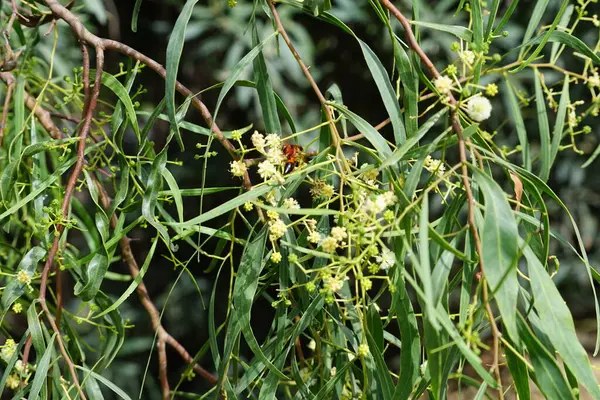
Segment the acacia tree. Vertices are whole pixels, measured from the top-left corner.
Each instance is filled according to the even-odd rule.
[[[572,316],[552,280],[555,267],[549,254],[560,245],[578,256],[592,284],[599,274],[590,266],[575,220],[547,183],[559,150],[576,149],[577,135],[592,131],[582,120],[598,115],[598,37],[592,49],[574,34],[577,25],[599,26],[586,10],[592,1],[560,2],[556,14],[547,1],[537,1],[518,47],[504,50],[505,30],[518,8],[518,1],[462,1],[454,8],[460,25],[421,21],[420,14],[426,6],[415,1],[412,8],[385,0],[366,2],[379,22],[394,59],[388,66],[331,8],[330,0],[229,2],[229,7],[248,7],[247,32],[253,46],[229,72],[225,81],[208,89],[219,91],[216,103],[206,104],[177,78],[187,28],[198,0],[187,0],[169,37],[165,67],[124,43],[96,36],[86,26],[75,1],[44,0],[36,3],[5,1],[5,56],[0,77],[5,84],[1,131],[0,238],[4,285],[1,299],[4,333],[2,387],[14,390],[17,398],[102,398],[102,392],[130,398],[104,375],[127,340],[127,325],[120,311],[136,291],[154,329],[161,395],[166,400],[180,395],[167,371],[167,347],[174,349],[189,367],[182,377],[204,379],[213,389],[187,397],[330,398],[416,399],[427,391],[432,398],[446,398],[449,381],[476,387],[478,398],[515,392],[523,399],[530,397],[530,379],[547,398],[575,398],[581,389],[600,399],[600,391],[584,349],[576,337]],[[166,329],[144,283],[160,242],[183,274],[195,257],[218,266],[218,277],[231,271],[226,316],[215,315],[215,289],[208,306],[210,341],[188,350]],[[388,118],[375,126],[343,104],[343,87],[321,88],[278,13],[296,9],[353,37]],[[279,58],[264,56],[272,48],[292,57],[313,92],[311,99],[320,109],[321,122],[301,129],[296,120],[299,113],[276,94],[268,71]],[[168,165],[176,165],[169,150],[182,146],[190,130],[205,136],[201,187],[183,190]],[[264,132],[216,125],[226,98],[240,86],[254,89]],[[138,110],[144,90],[132,90],[140,74],[153,72],[165,80],[164,98],[150,114]],[[74,39],[81,45],[82,66],[62,76],[53,69],[59,46]],[[450,64],[432,58],[422,46],[421,34],[453,35]],[[272,303],[274,317],[265,337],[255,337],[251,308],[264,297]],[[571,221],[576,239],[572,245],[551,229],[547,203],[557,204]],[[214,153],[223,149],[230,157],[230,176],[222,176],[222,187],[205,187]],[[103,289],[118,263],[125,263],[132,278],[127,291],[109,295]],[[144,260],[132,252],[129,233],[143,226],[155,236]],[[170,122],[168,138],[160,149],[148,140],[157,121],[162,118]],[[120,53],[131,61],[114,74],[103,68],[107,52]],[[92,325],[103,339],[95,350],[80,335],[81,330]],[[208,208],[210,196],[231,188],[240,191],[224,203]],[[64,305],[63,273],[75,281],[71,308]],[[186,121],[190,106],[204,118],[204,127]],[[587,87],[592,103],[571,97],[577,87]],[[195,198],[201,205],[193,218],[183,204]],[[176,253],[184,246],[193,249],[193,259],[180,260]],[[11,329],[21,314],[26,314],[27,331]],[[52,38],[51,52],[40,52],[44,36]],[[137,0],[131,27],[135,29],[142,0]],[[491,363],[481,362],[481,349],[490,350]],[[295,196],[303,188],[311,190],[308,200]],[[134,152],[125,148],[124,138],[137,144]],[[209,241],[218,243],[211,254],[204,249]],[[245,71],[252,71],[253,81],[241,79]],[[502,92],[504,104],[493,99]]]

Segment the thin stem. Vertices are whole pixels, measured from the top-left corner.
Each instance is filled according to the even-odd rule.
[[[468,217],[468,224],[474,240],[477,252],[479,256],[479,266],[483,281],[482,299],[492,332],[493,342],[493,359],[492,370],[494,371],[499,388],[497,392],[499,400],[503,399],[502,383],[499,365],[499,342],[501,335],[499,331],[489,303],[489,299],[487,287],[485,280],[484,265],[482,255],[482,246],[474,215],[475,201],[470,184],[468,168],[468,162],[466,146],[466,142],[462,134],[462,127],[460,120],[456,99],[450,93],[447,100],[453,108],[452,113],[452,127],[458,139],[459,150],[459,154],[461,162],[461,176],[467,199]],[[405,31],[405,35],[410,47],[419,57],[432,76],[436,78],[440,76],[439,72],[420,46],[417,41],[411,29],[411,21],[404,16],[389,0],[380,0],[381,2],[401,24]]]

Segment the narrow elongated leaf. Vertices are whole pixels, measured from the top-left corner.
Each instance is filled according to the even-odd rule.
[[[374,147],[379,154],[379,156],[382,161],[391,156],[392,152],[390,147],[386,141],[378,131],[371,125],[361,117],[346,108],[334,103],[330,103],[338,112],[346,117],[359,131],[363,133],[365,137]]]
[[[161,173],[166,182],[169,187],[170,191],[170,195],[173,196],[175,203],[179,219],[179,222],[183,223],[183,202],[181,192],[175,178],[172,174],[167,168],[162,168]]]
[[[528,21],[527,29],[524,35],[522,43],[524,44],[529,41],[529,40],[533,35],[536,31],[539,23],[548,5],[549,0],[541,0],[536,2],[536,3],[531,16]],[[523,48],[519,55],[520,58],[524,51],[524,50]]]
[[[2,297],[0,301],[2,305],[2,312],[5,313],[18,298],[24,293],[27,286],[26,281],[19,279],[19,274],[23,274],[30,278],[32,278],[36,271],[38,263],[46,254],[46,250],[38,246],[35,246],[25,254],[25,255],[21,260],[17,268],[15,277],[10,279],[2,294]]]
[[[519,319],[519,332],[529,354],[529,358],[534,369],[535,379],[537,385],[546,398],[551,399],[574,399],[573,394],[567,382],[551,352],[548,351],[526,324],[521,316]]]
[[[223,100],[229,91],[239,79],[246,67],[251,64],[256,57],[260,54],[264,45],[277,36],[277,31],[275,31],[262,42],[257,45],[244,56],[235,66],[229,74],[222,87],[215,106],[214,119],[216,119]]]
[[[473,32],[469,29],[465,27],[457,25],[447,25],[421,21],[416,21],[415,20],[411,21],[412,26],[413,25],[427,28],[449,33],[467,42],[471,42],[473,36]]]
[[[251,310],[258,284],[258,279],[265,264],[263,260],[265,245],[268,231],[265,226],[254,240],[250,242],[246,248],[237,272],[233,295],[235,321],[240,327],[249,346],[255,355],[275,374],[281,379],[289,379],[287,376],[277,369],[275,365],[265,356],[252,331],[250,320],[250,316]]]
[[[366,62],[372,77],[375,82],[391,121],[393,127],[395,142],[398,147],[406,141],[406,133],[401,114],[400,107],[393,88],[388,76],[387,72],[376,55],[367,44],[357,38]]]
[[[534,306],[545,332],[555,349],[577,379],[588,391],[595,398],[600,398],[600,390],[590,364],[587,354],[578,339],[576,334],[572,316],[554,283],[542,265],[528,245],[525,245],[523,250],[527,262],[531,286],[534,299]]]
[[[144,194],[142,204],[142,214],[147,221],[156,229],[166,242],[171,246],[172,250],[176,249],[172,245],[167,229],[155,219],[155,210],[157,202],[157,194],[162,188],[162,171],[166,168],[167,156],[166,148],[154,160],[147,182],[147,188]]]
[[[182,141],[176,116],[175,96],[177,81],[177,77],[181,54],[183,50],[186,31],[193,9],[198,0],[187,0],[178,17],[168,42],[166,54],[165,102],[167,111],[171,125],[171,128],[175,134],[182,151],[184,150],[183,141]]]
[[[132,400],[126,393],[113,383],[107,379],[93,371],[85,367],[80,366],[75,364],[75,367],[83,372],[92,376],[97,380],[102,383],[122,399],[125,400]]]
[[[487,175],[474,168],[472,173],[484,195],[485,201],[485,212],[483,226],[480,230],[483,252],[482,256],[485,269],[485,275],[498,306],[506,330],[513,341],[518,342],[518,337],[516,321],[517,299],[519,288],[516,266],[519,254],[518,243],[518,228],[505,194],[498,185]]]
[[[136,0],[134,7],[133,13],[132,14],[131,29],[133,32],[137,32],[137,26],[139,14],[141,7],[142,4],[142,0]]]
[[[526,67],[532,62],[536,60],[539,54],[543,49],[546,43],[549,41],[552,34],[555,30],[557,26],[569,3],[569,0],[563,0],[561,7],[555,17],[554,21],[550,27],[547,31],[541,38],[538,45],[534,51],[529,57],[528,59],[520,63],[518,67],[510,71],[514,73],[521,71]]]
[[[48,372],[50,365],[51,358],[53,351],[53,344],[56,337],[56,333],[54,333],[49,340],[48,345],[40,359],[36,365],[36,369],[29,394],[28,400],[37,400],[43,385],[45,381],[49,374]]]
[[[521,148],[521,152],[523,160],[523,167],[531,172],[532,165],[526,128],[516,95],[511,85],[506,84],[504,92],[506,93],[506,97],[510,114],[510,119],[514,123]]]
[[[526,363],[518,356],[522,356],[520,351],[518,355],[514,353],[514,344],[511,348],[506,348],[505,353],[506,362],[512,377],[515,388],[520,399],[530,399],[529,374]],[[526,347],[527,345],[527,341],[523,340]]]
[[[78,282],[75,286],[74,292],[76,296],[79,296],[82,300],[87,301],[92,300],[98,292],[107,270],[108,270],[109,261],[106,255],[102,253],[94,254],[94,256],[86,268],[84,267],[83,281]]]
[[[396,316],[402,344],[402,350],[400,356],[400,377],[394,393],[394,399],[408,399],[419,376],[419,368],[421,364],[421,351],[418,325],[402,274],[404,273],[401,268],[396,267],[394,278],[394,283],[397,290],[393,293],[392,308]],[[396,259],[399,259],[400,244],[401,240],[395,240]]]
[[[569,79],[564,79],[562,90],[555,122],[554,130],[553,130],[551,146],[550,159],[549,161],[551,165],[553,164],[559,149],[563,133],[565,120],[566,116],[567,107],[570,101],[569,90]]]
[[[399,147],[383,162],[379,168],[383,169],[395,164],[403,158],[409,150],[412,150],[437,122],[448,110],[444,108],[428,119],[419,129],[416,134],[409,138]]]
[[[559,43],[563,44],[584,55],[592,60],[596,64],[600,64],[600,57],[581,40],[578,38],[566,32],[556,30],[551,33],[547,39],[548,42]],[[547,37],[543,35],[533,39],[526,43],[526,45],[529,45],[541,43]]]
[[[482,51],[483,43],[483,18],[481,6],[481,2],[475,1],[470,2],[471,10],[471,21],[473,29],[473,41],[475,50]]]
[[[548,180],[551,167],[551,157],[552,149],[550,141],[550,131],[544,95],[542,89],[540,80],[544,78],[534,69],[534,78],[536,98],[536,103],[537,117],[540,134],[541,160],[541,163],[539,175],[540,179],[545,182]]]
[[[281,125],[277,111],[277,107],[275,97],[269,75],[267,66],[261,49],[259,51],[256,57],[253,61],[254,73],[254,79],[256,83],[257,92],[265,126],[266,132],[281,132]],[[259,46],[260,41],[255,21],[252,28],[252,42],[253,46]]]
[[[312,12],[314,16],[318,16],[323,13],[331,9],[331,0],[307,0],[305,1],[304,2],[304,6]]]
[[[159,240],[154,240],[152,245],[140,270],[139,274],[121,296],[110,306],[98,314],[94,315],[94,319],[100,318],[118,308],[136,289],[139,285],[147,271],[154,254],[158,241]]]
[[[136,112],[130,96],[127,89],[123,85],[119,80],[109,73],[103,72],[102,75],[102,84],[111,90],[119,99],[125,108],[125,112],[139,141],[140,139],[140,129],[137,120]],[[92,71],[89,72],[92,74]]]

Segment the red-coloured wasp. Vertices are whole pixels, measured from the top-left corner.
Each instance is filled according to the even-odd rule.
[[[304,150],[302,146],[294,144],[284,144],[282,147],[282,151],[286,158],[284,169],[284,174],[288,174],[298,167],[305,157]]]

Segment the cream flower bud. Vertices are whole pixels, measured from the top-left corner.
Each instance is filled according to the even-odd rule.
[[[440,76],[435,79],[434,84],[435,88],[442,94],[449,94],[453,85],[453,83],[452,79],[447,76]]]
[[[259,152],[264,153],[264,148],[266,144],[264,136],[257,131],[255,131],[251,137],[251,142],[252,140],[253,145]]]
[[[481,122],[489,118],[491,114],[492,106],[490,102],[486,97],[480,96],[475,96],[468,101],[466,105],[466,111],[470,118],[477,122]]]
[[[262,178],[266,180],[270,179],[272,177],[276,174],[277,171],[275,167],[269,160],[265,160],[260,163],[258,167],[258,172],[261,177]]]
[[[243,160],[238,160],[230,162],[230,171],[233,176],[241,177],[246,173],[247,169],[247,167]]]

